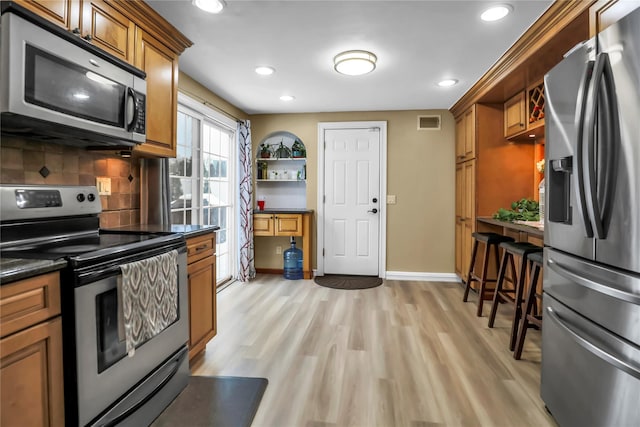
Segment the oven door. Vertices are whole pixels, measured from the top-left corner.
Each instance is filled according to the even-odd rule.
[[[178,252],[178,319],[159,333],[137,347],[132,357],[127,356],[124,340],[118,332],[122,317],[118,315],[117,285],[120,268],[113,268],[113,274],[94,282],[77,287],[74,291],[75,319],[75,344],[77,391],[78,400],[77,405],[79,425],[85,425],[116,403],[132,389],[161,366],[179,350],[185,346],[188,340],[188,313],[186,253],[183,249]]]

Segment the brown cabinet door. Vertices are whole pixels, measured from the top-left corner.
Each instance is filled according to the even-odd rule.
[[[302,225],[302,214],[276,214],[275,217],[275,229],[274,236],[303,236]]]
[[[58,317],[9,336],[0,340],[0,408],[0,426],[64,426],[64,394],[62,372],[62,342],[61,321]]]
[[[455,128],[455,144],[456,162],[460,162],[465,160],[465,127],[464,114],[456,119]]]
[[[205,349],[207,342],[216,335],[217,326],[216,315],[216,282],[215,259],[214,255],[188,265],[188,271],[190,332],[189,335],[189,355],[190,359]]]
[[[86,39],[90,37],[90,42],[99,48],[126,62],[133,64],[134,54],[135,30],[135,24],[123,14],[102,0],[83,0],[82,5],[82,37]]]
[[[272,214],[254,214],[253,224],[254,226],[254,236],[274,236],[274,219]]]
[[[476,154],[476,109],[475,105],[468,110],[464,113],[465,139],[465,160],[475,158]]]
[[[146,121],[146,142],[135,148],[137,153],[161,157],[176,157],[177,92],[178,76],[178,56],[162,43],[140,28],[136,28],[135,59],[135,65],[146,72],[147,76]]]
[[[520,92],[504,103],[504,136],[507,137],[514,135],[525,130],[526,126],[525,120],[526,118],[526,113],[525,92]]]
[[[68,30],[79,29],[79,5],[78,1],[66,0],[16,0],[16,3],[26,8],[32,12],[46,19],[51,22]]]

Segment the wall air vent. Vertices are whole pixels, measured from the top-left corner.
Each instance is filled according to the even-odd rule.
[[[419,115],[417,118],[417,130],[441,130],[441,115]]]

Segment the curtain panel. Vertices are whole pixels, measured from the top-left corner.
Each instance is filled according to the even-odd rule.
[[[238,242],[239,246],[238,281],[246,282],[254,278],[256,274],[254,260],[253,231],[253,203],[252,168],[253,159],[250,126],[250,120],[238,122],[237,128],[238,158],[239,162],[238,171],[238,181],[239,185],[238,198],[238,229],[239,237]]]

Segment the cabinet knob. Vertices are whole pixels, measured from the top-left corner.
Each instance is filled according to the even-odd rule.
[[[72,33],[77,35],[80,34],[80,29],[77,27],[73,29],[72,32]]]
[[[89,34],[88,34],[82,38],[85,38],[83,39],[89,42],[92,41],[92,36]]]

